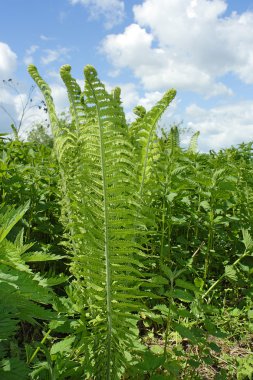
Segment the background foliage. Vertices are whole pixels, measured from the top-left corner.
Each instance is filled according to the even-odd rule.
[[[168,131],[159,131],[157,122],[175,95],[174,90],[168,91],[149,113],[142,107],[135,107],[136,120],[128,127],[120,103],[120,93],[117,88],[109,95],[98,78],[94,69],[88,66],[85,73],[85,87],[83,92],[72,77],[68,65],[60,71],[69,93],[72,122],[57,119],[48,87],[32,67],[33,76],[43,91],[51,119],[54,136],[54,148],[50,138],[39,129],[30,135],[29,142],[0,140],[1,253],[0,260],[1,313],[0,324],[0,373],[4,379],[28,378],[33,379],[118,379],[190,379],[251,379],[253,374],[252,368],[253,304],[252,298],[253,254],[252,234],[253,218],[253,169],[252,142],[216,152],[199,153],[197,149],[197,134],[193,135],[187,150],[180,147],[180,131],[175,125]]]

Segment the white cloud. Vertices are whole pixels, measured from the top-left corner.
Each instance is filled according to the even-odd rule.
[[[31,45],[30,48],[26,49],[24,60],[25,65],[33,64],[34,63],[33,56],[35,52],[39,49],[39,46],[37,45]]]
[[[44,41],[51,41],[55,39],[56,38],[45,36],[47,35],[41,34],[40,37],[41,40]]]
[[[135,106],[139,104],[140,100],[140,96],[137,88],[135,84],[131,83],[127,83],[123,84],[119,84],[119,86],[121,89],[121,93],[122,103],[123,107],[127,110],[134,108]]]
[[[234,104],[230,104],[214,107],[208,110],[200,107],[195,104],[190,105],[186,110],[186,115],[188,120],[190,120],[186,125],[196,131],[199,130],[200,134],[199,141],[200,147],[203,151],[207,151],[210,149],[216,149],[228,147],[232,145],[236,145],[242,142],[246,142],[253,137],[253,101],[245,101]]]
[[[51,77],[50,78],[55,80],[58,84],[58,82],[62,82],[61,77],[59,71],[53,70],[47,70],[47,74],[46,72],[47,77]]]
[[[67,92],[65,85],[56,83],[51,83],[50,86],[52,93],[52,95],[56,109],[57,112],[60,113],[64,111],[69,108],[69,103],[68,99]]]
[[[32,55],[33,54],[39,49],[39,46],[37,45],[31,45],[29,49],[26,50],[26,54],[28,55]]]
[[[143,0],[142,4],[137,5],[133,7],[135,23],[127,26],[123,33],[108,35],[102,43],[101,49],[107,56],[109,60],[117,68],[129,67],[147,90],[160,91],[170,87],[197,92],[207,97],[219,95],[230,95],[234,92],[222,82],[222,76],[228,73],[234,73],[243,81],[247,83],[253,83],[253,54],[252,50],[253,42],[253,13],[248,11],[240,15],[236,13],[222,17],[227,8],[227,2],[223,0]]]
[[[41,57],[41,60],[42,64],[47,65],[53,62],[58,61],[62,61],[66,59],[69,59],[69,53],[71,49],[66,48],[62,47],[58,47],[57,49],[44,49],[43,51],[45,55]]]
[[[87,7],[91,19],[96,19],[100,17],[105,17],[105,27],[109,29],[110,28],[122,22],[124,18],[124,1],[120,0],[68,0],[73,5],[80,4]]]
[[[69,53],[72,49],[64,47],[59,46],[54,49],[40,49],[40,46],[36,45],[31,45],[27,50],[26,48],[24,60],[25,65],[33,64],[34,62],[34,55],[39,49],[42,54],[41,59],[40,59],[42,64],[47,65],[56,61],[64,62],[65,59],[69,59],[70,57]],[[39,37],[44,40],[47,41],[51,38],[48,37],[43,36]]]
[[[7,77],[11,76],[15,71],[17,66],[17,56],[11,49],[8,44],[1,42],[0,43],[0,79],[8,79]]]
[[[4,86],[1,86],[0,89],[0,104],[3,104],[8,105],[13,104],[13,99],[14,97],[9,88]]]
[[[0,89],[0,103],[1,123],[1,127],[0,132],[4,132],[8,130],[10,125],[17,120],[17,115],[18,117],[17,111],[15,105],[17,96],[7,87],[5,86],[1,86]]]

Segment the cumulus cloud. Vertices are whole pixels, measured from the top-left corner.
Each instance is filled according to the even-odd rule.
[[[69,53],[71,49],[63,47],[59,47],[55,49],[44,49],[43,52],[44,54],[41,58],[41,60],[42,64],[47,65],[56,61],[62,61],[70,58]]]
[[[105,17],[105,28],[109,29],[118,24],[122,22],[124,18],[124,1],[120,0],[69,0],[72,5],[81,4],[87,8],[91,19],[96,19],[100,17]]]
[[[67,59],[71,58],[69,54],[72,49],[64,47],[58,46],[54,49],[41,49],[39,45],[31,45],[25,52],[24,61],[25,65],[33,64],[34,62],[34,54],[39,51],[41,55],[41,56],[40,60],[42,64],[47,65],[48,65],[56,61],[58,61],[62,62],[66,59]],[[48,41],[50,38],[48,37],[42,36],[44,41]]]
[[[0,79],[8,79],[6,78],[10,76],[15,72],[17,65],[17,55],[11,49],[8,44],[1,42],[0,43]]]
[[[129,67],[147,90],[159,91],[169,87],[197,92],[207,97],[219,95],[232,95],[233,91],[222,82],[222,77],[228,73],[233,73],[246,83],[253,83],[253,54],[252,50],[253,42],[253,12],[248,11],[241,14],[233,13],[228,16],[223,17],[227,7],[226,1],[220,0],[143,0],[142,4],[137,5],[133,7],[135,22],[125,28],[124,32],[119,34],[109,34],[102,43],[101,49],[116,68],[122,68]]]
[[[214,107],[210,109],[205,109],[194,104],[187,107],[186,112],[187,119],[190,120],[186,125],[195,131],[200,130],[200,136],[199,141],[201,150],[206,151],[213,149],[218,149],[228,147],[243,142],[247,142],[252,137],[253,125],[253,101],[242,101],[235,104],[230,104]]]
[[[58,113],[59,113],[63,112],[67,110],[69,106],[68,98],[66,88],[63,84],[55,83],[51,83],[50,86],[52,93],[52,98],[53,96],[55,106]]]

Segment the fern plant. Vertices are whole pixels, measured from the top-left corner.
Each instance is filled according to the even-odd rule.
[[[25,354],[24,350],[19,350],[18,344],[24,344],[23,340],[23,332],[30,327],[38,325],[38,321],[47,321],[56,317],[55,313],[48,307],[54,303],[54,294],[45,281],[37,274],[35,275],[26,263],[26,259],[28,260],[29,254],[27,251],[31,248],[32,244],[23,244],[23,232],[21,229],[14,241],[7,239],[14,226],[18,223],[28,209],[28,203],[18,208],[1,207],[0,212],[0,318],[0,378],[8,380],[14,380],[20,378],[27,379],[30,372],[28,364],[28,359]],[[36,255],[34,252],[34,258],[36,262]]]
[[[145,227],[145,220],[142,214],[140,193],[146,177],[150,147],[155,135],[155,126],[159,118],[175,95],[175,91],[166,94],[160,103],[144,116],[145,123],[138,122],[128,129],[120,102],[120,91],[117,87],[111,94],[107,93],[104,86],[99,80],[95,69],[89,65],[84,68],[85,82],[84,92],[70,74],[70,66],[66,65],[61,68],[60,73],[68,92],[72,121],[68,128],[62,127],[57,117],[49,87],[40,76],[36,68],[30,64],[29,72],[40,88],[44,95],[48,108],[55,140],[54,147],[57,156],[62,177],[62,193],[63,219],[69,235],[68,249],[71,256],[71,272],[74,278],[71,285],[71,298],[76,301],[76,309],[86,325],[78,335],[77,353],[84,356],[84,376],[99,379],[116,379],[120,377],[138,346],[138,331],[136,327],[136,314],[144,308],[142,298],[153,295],[143,290],[148,282],[148,274],[144,274],[140,258],[143,254],[138,239]],[[133,144],[134,130],[137,131],[140,148]],[[137,158],[141,155],[141,164],[137,165]],[[143,124],[146,129],[142,132]]]

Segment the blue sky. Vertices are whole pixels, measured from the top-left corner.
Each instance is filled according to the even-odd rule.
[[[22,111],[21,98],[24,103],[32,81],[26,71],[27,64],[34,63],[46,81],[51,85],[58,112],[65,110],[67,105],[66,92],[58,74],[61,65],[67,63],[71,65],[73,75],[82,83],[84,65],[91,64],[95,66],[101,79],[109,89],[117,85],[121,86],[123,104],[129,121],[133,118],[132,109],[138,103],[150,108],[168,88],[176,88],[178,95],[161,122],[164,127],[181,121],[183,127],[193,132],[197,130],[201,132],[199,142],[201,151],[222,148],[253,140],[253,0],[126,0],[44,0],[43,5],[40,1],[16,0],[0,1],[0,133],[9,131],[11,121],[4,109],[17,121],[20,117]],[[39,108],[28,111],[23,123],[23,134],[35,123],[46,118]],[[15,94],[11,88],[5,86],[2,81],[11,78],[18,83],[19,95]],[[39,101],[40,95],[35,92],[34,101]],[[182,143],[187,138],[183,134]]]

